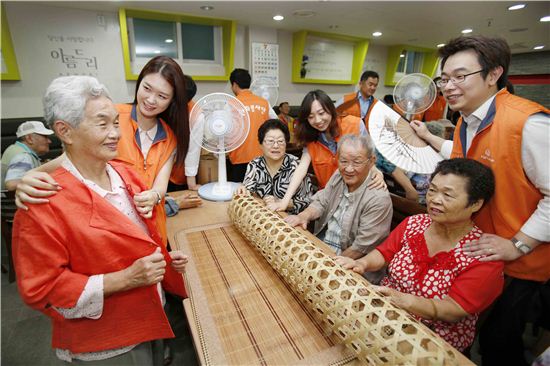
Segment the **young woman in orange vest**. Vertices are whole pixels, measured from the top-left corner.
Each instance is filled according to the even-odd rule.
[[[158,228],[164,245],[167,245],[166,221],[164,198],[173,164],[183,167],[189,144],[189,124],[184,77],[180,66],[171,58],[164,56],[157,56],[149,61],[142,70],[136,83],[135,98],[133,104],[120,104],[116,105],[119,116],[119,125],[121,136],[118,146],[117,160],[131,166],[140,176],[149,189],[133,196],[137,211],[149,213],[151,205],[155,207]],[[37,173],[27,176],[17,194],[19,202],[42,203],[49,201],[44,197],[52,195],[60,188],[49,175],[40,174],[39,172],[50,172],[59,167],[64,157],[62,156],[40,167]]]
[[[315,90],[307,93],[302,102],[297,120],[296,133],[297,142],[304,146],[301,157],[301,161],[292,178],[287,191],[283,199],[266,206],[272,210],[279,211],[285,210],[297,189],[304,178],[311,162],[320,190],[324,187],[337,168],[336,154],[337,144],[341,136],[348,134],[367,135],[368,133],[364,124],[359,117],[349,115],[345,116],[338,116],[334,104],[328,95],[323,90]],[[377,173],[369,184],[371,188],[385,188],[383,176],[377,169]]]

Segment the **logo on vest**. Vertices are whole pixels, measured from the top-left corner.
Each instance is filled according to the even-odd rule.
[[[480,158],[484,160],[486,160],[492,163],[496,162],[495,161],[493,157],[491,155],[490,149],[487,148],[482,154]]]
[[[253,113],[255,112],[259,112],[263,114],[266,113],[266,109],[265,106],[257,105],[251,104],[253,105],[249,105],[245,106],[245,109],[249,112]]]

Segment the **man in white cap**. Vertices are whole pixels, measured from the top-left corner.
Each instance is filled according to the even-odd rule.
[[[46,128],[42,122],[36,121],[26,121],[19,126],[15,134],[19,140],[8,147],[4,152],[1,159],[1,184],[2,190],[6,189],[11,191],[15,190],[18,183],[26,172],[37,167],[41,164],[39,156],[46,154],[49,150],[49,146],[51,141],[48,136],[54,133],[52,130]]]

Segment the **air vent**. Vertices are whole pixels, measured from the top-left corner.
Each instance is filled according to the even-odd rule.
[[[523,32],[528,30],[528,28],[513,28],[515,29],[510,29],[509,32],[515,32],[513,33],[519,32]]]
[[[309,10],[297,10],[292,13],[295,16],[305,18],[312,17],[316,15],[317,14],[315,11]]]

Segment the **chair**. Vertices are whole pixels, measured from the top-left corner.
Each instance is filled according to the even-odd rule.
[[[12,231],[13,221],[17,208],[15,204],[15,192],[6,191],[2,191],[1,204],[1,233],[3,241],[6,246],[8,261],[7,265],[2,264],[2,272],[8,273],[8,279],[10,283],[15,282],[15,273],[12,254]]]
[[[421,205],[418,203],[405,198],[400,196],[393,193],[389,193],[391,198],[393,207],[393,212],[391,228],[392,230],[403,221],[406,217],[418,214],[426,213],[427,211],[426,207]]]

